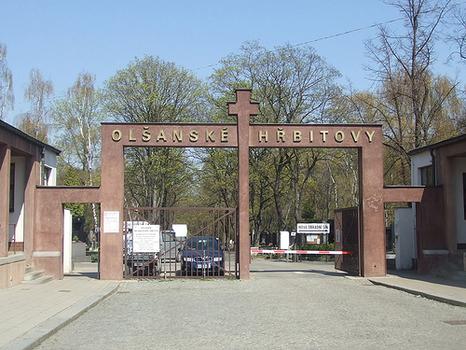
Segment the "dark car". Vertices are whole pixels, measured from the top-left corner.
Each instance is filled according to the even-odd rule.
[[[224,252],[218,239],[212,236],[200,236],[198,237],[191,237],[187,239],[180,252],[183,275],[201,274],[204,275],[224,275]]]

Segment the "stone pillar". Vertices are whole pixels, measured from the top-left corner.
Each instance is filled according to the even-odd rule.
[[[0,257],[8,256],[9,227],[9,204],[10,182],[10,173],[11,151],[10,146],[4,145],[0,147]]]
[[[443,233],[445,237],[446,245],[450,253],[457,251],[457,244],[455,202],[455,195],[456,189],[453,175],[455,170],[452,166],[452,158],[447,157],[443,152],[438,152],[438,157],[437,161],[439,164],[440,174],[440,182],[443,188],[444,218],[444,228]]]
[[[250,116],[258,115],[258,104],[251,102],[251,90],[236,90],[236,103],[229,103],[229,115],[237,115],[238,149],[238,180],[239,184],[238,189],[238,216],[239,242],[236,243],[239,248],[239,275],[240,279],[249,279],[250,249],[249,220],[249,122]]]
[[[360,275],[367,277],[386,276],[386,271],[385,228],[384,219],[383,186],[383,153],[382,134],[381,129],[377,129],[371,144],[359,149],[360,211]]]
[[[118,143],[112,142],[112,126],[102,125],[101,188],[100,187],[101,210],[100,254],[100,279],[109,280],[121,280],[123,277],[123,215],[124,191],[124,162],[123,147]],[[119,212],[119,232],[115,233],[108,232],[106,227],[104,218],[106,212]]]
[[[41,154],[37,150],[37,154],[27,157],[26,158],[25,176],[26,180],[24,195],[24,229],[23,233],[24,245],[24,251],[26,258],[26,262],[28,265],[31,261],[34,248],[34,220],[33,220],[35,213],[35,194],[36,186],[40,184],[40,162]]]

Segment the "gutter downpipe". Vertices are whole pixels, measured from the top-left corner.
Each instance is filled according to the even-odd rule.
[[[432,166],[433,187],[437,186],[437,177],[436,172],[437,172],[436,168],[436,164],[435,149],[432,148],[430,151]]]

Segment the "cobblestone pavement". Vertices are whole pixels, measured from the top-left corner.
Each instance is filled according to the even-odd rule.
[[[337,347],[359,349],[463,349],[466,343],[466,324],[451,325],[445,321],[466,321],[466,308],[449,305],[414,296],[403,292],[374,285],[362,278],[349,278],[333,269],[331,265],[312,263],[290,263],[256,259],[252,266],[252,279],[248,281],[226,280],[186,280],[130,282],[124,284],[118,292],[89,311],[40,345],[38,349],[279,349],[333,349]]]
[[[0,290],[0,349],[22,348],[26,344],[30,344],[67,320],[75,317],[92,305],[116,289],[119,283],[108,281],[101,281],[83,276],[76,276],[72,277],[66,277],[62,280],[56,280],[43,284],[22,284],[9,288]]]

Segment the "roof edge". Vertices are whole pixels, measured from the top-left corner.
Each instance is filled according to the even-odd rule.
[[[29,141],[35,144],[48,149],[57,154],[58,155],[60,155],[62,151],[54,147],[33,137],[21,130],[8,123],[3,120],[0,120],[0,126],[17,135],[24,138]]]
[[[462,134],[457,136],[447,139],[428,145],[416,148],[408,152],[409,157],[410,156],[421,153],[426,151],[443,147],[452,144],[466,140],[466,134]]]

